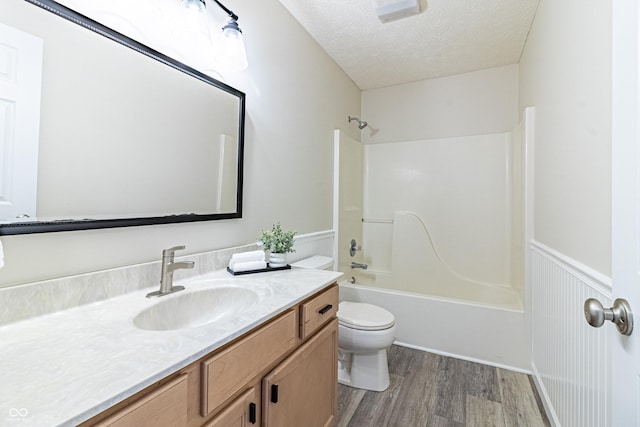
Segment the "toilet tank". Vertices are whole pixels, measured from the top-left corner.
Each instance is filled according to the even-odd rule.
[[[325,256],[316,255],[311,257],[300,260],[291,264],[292,269],[293,268],[322,269],[323,270],[332,270],[334,262],[333,258]]]

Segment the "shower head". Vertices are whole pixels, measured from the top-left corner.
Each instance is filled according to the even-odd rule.
[[[348,116],[349,123],[354,120],[358,122],[358,126],[361,130],[365,128],[368,124],[367,122],[359,119],[360,118]]]

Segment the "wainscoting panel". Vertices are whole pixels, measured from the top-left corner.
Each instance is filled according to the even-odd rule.
[[[608,350],[615,328],[610,327],[594,328],[586,323],[583,312],[584,301],[588,298],[597,298],[607,307],[612,305],[610,278],[605,277],[537,242],[532,242],[530,249],[531,263],[530,285],[531,289],[532,366],[537,384],[553,423],[562,426],[598,427],[611,425],[611,397],[608,390],[611,376]]]
[[[294,236],[294,246],[295,252],[287,254],[287,262],[291,263],[316,255],[320,255],[334,258],[334,240],[335,232],[331,230],[317,232]]]

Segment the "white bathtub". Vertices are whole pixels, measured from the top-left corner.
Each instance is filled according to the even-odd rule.
[[[476,302],[470,302],[454,299],[352,284],[345,282],[340,283],[340,300],[371,303],[382,307],[393,313],[396,319],[396,344],[454,357],[525,372],[529,372],[529,344],[526,338],[525,317],[519,301],[514,302],[511,296],[505,292],[503,301],[497,301],[492,297],[492,305]]]

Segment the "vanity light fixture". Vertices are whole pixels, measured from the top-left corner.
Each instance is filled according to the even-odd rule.
[[[230,19],[222,28],[224,42],[216,59],[219,64],[227,69],[238,71],[246,69],[248,64],[243,38],[242,31],[238,25],[237,20],[239,19],[237,15],[217,0],[210,0],[215,3],[228,15]],[[204,12],[206,8],[205,0],[182,0],[183,5],[188,9],[200,12]]]
[[[204,12],[206,8],[206,5],[204,0],[182,0],[184,7],[190,10],[198,12]]]

